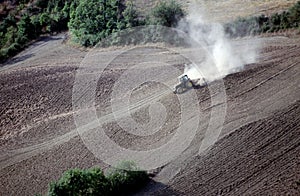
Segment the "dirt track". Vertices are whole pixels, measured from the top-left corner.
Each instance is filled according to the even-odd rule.
[[[151,193],[155,195],[160,193],[214,195],[220,194],[229,195],[246,195],[285,194],[298,195],[300,188],[296,182],[300,179],[299,99],[300,95],[300,40],[298,36],[292,38],[280,37],[260,38],[263,47],[257,64],[247,65],[244,71],[227,76],[224,80],[227,97],[227,114],[219,142],[206,153],[197,154],[210,116],[211,106],[208,88],[196,89],[197,97],[202,116],[196,135],[189,148],[172,162],[164,167],[153,180],[161,183],[152,184],[142,193],[146,194]],[[46,191],[49,182],[58,178],[64,170],[75,167],[86,168],[96,165],[106,168],[106,164],[96,158],[85,146],[79,136],[74,123],[73,114],[80,111],[72,111],[72,91],[76,70],[86,53],[63,45],[63,34],[38,42],[7,64],[0,67],[0,109],[1,113],[0,124],[0,172],[1,176],[0,195],[30,195]],[[154,57],[159,61],[169,63],[179,68],[185,60],[177,53],[158,47],[143,47],[123,54],[110,64],[98,82],[96,97],[97,112],[107,135],[121,146],[132,149],[147,149],[159,146],[172,137],[180,119],[180,110],[178,100],[169,89],[159,85],[146,85],[135,91],[131,98],[133,118],[141,122],[148,122],[147,107],[149,103],[160,101],[167,109],[166,123],[160,132],[145,138],[136,137],[121,130],[111,114],[110,99],[113,85],[118,78],[132,63],[141,59],[145,61]],[[234,41],[238,45],[248,44],[247,39]],[[114,52],[122,52],[120,49],[115,51],[106,51],[108,56]],[[190,53],[188,49],[182,49],[182,53]],[[93,121],[89,126],[94,127]]]

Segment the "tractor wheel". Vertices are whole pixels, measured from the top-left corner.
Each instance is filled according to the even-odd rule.
[[[176,94],[180,94],[184,92],[184,89],[181,87],[176,88],[176,92],[175,90]]]
[[[190,81],[186,84],[187,88],[192,88],[193,86],[192,82],[191,83]]]

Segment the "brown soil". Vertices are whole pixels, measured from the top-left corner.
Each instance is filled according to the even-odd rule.
[[[211,109],[210,96],[208,88],[195,89],[202,115],[196,135],[189,148],[173,161],[161,169],[153,181],[141,194],[223,195],[281,195],[286,194],[295,195],[299,193],[300,167],[299,113],[300,81],[300,36],[289,37],[273,37],[259,38],[263,47],[257,63],[246,66],[244,71],[227,76],[224,80],[227,97],[227,113],[221,136],[216,144],[206,151],[198,154],[199,146],[203,138],[203,134],[207,127]],[[87,168],[97,165],[103,168],[108,168],[106,164],[99,160],[87,149],[78,135],[72,114],[82,111],[72,111],[72,90],[76,71],[86,53],[62,44],[64,35],[59,35],[38,42],[0,68],[0,150],[0,195],[32,195],[36,193],[45,193],[49,182],[58,179],[62,172],[70,168]],[[145,46],[123,53],[108,66],[98,81],[96,95],[97,114],[102,121],[107,135],[121,146],[132,149],[146,149],[160,146],[172,137],[180,118],[180,108],[177,96],[172,94],[171,90],[158,84],[144,84],[131,93],[132,118],[142,123],[149,122],[148,108],[150,102],[159,101],[166,107],[166,122],[160,131],[148,137],[137,137],[123,131],[116,123],[111,113],[110,101],[113,86],[119,76],[135,62],[141,60],[146,61],[154,58],[159,62],[166,62],[182,69],[182,64],[187,61],[177,53],[161,47]],[[247,38],[233,41],[238,45],[248,44]],[[114,51],[106,51],[109,57],[111,52],[122,52],[122,48]],[[189,53],[189,49],[181,48],[182,52]]]

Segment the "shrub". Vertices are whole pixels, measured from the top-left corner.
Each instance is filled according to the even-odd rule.
[[[134,27],[139,25],[138,14],[134,5],[131,1],[127,1],[125,5],[123,0],[91,0],[93,1],[84,0],[79,2],[79,4],[76,9],[74,7],[70,9],[70,21],[68,24],[70,31],[72,35],[72,40],[81,45],[86,46],[92,46],[96,44],[113,33],[118,32],[123,29]]]
[[[110,183],[106,178],[103,173],[101,169],[95,168],[94,169],[86,170],[75,169],[65,172],[58,182],[55,182],[50,184],[50,188],[48,194],[49,196],[72,195],[72,196],[81,195],[102,195],[104,196],[109,194],[110,188]]]
[[[110,180],[112,193],[114,195],[122,193],[122,194],[127,193],[127,194],[133,192],[138,189],[142,187],[147,183],[149,179],[147,173],[144,171],[140,171],[139,169],[134,162],[129,161],[125,161],[120,164],[115,168],[110,171],[110,174],[108,174],[108,179]]]
[[[42,0],[37,0],[35,4],[37,7],[42,8],[42,9],[47,8],[48,4],[48,1]]]
[[[8,58],[16,54],[28,44],[28,42],[38,37],[42,33],[48,33],[59,32],[63,30],[67,30],[67,24],[69,20],[69,15],[71,6],[76,7],[79,0],[52,0],[48,1],[40,0],[35,1],[25,0],[20,1],[15,1],[17,7],[7,15],[5,19],[0,23],[0,40],[1,58],[1,62],[5,61]],[[28,2],[33,2],[29,4]]]
[[[126,3],[126,7],[123,13],[125,28],[130,28],[133,27],[138,26],[140,23],[138,19],[138,13],[135,6],[134,5],[132,1],[127,1]],[[124,28],[120,28],[120,29],[124,29]]]
[[[39,17],[39,22],[40,26],[44,28],[44,33],[45,31],[45,29],[49,29],[48,25],[49,27],[51,20],[51,19],[49,14],[45,12],[45,13],[40,14]]]
[[[70,17],[70,13],[71,7],[76,7],[78,3],[78,0],[73,1],[69,0],[51,0],[46,3],[47,4],[38,1],[36,2],[36,6],[40,6],[41,12],[39,15],[39,19],[42,30],[45,33],[49,33],[60,32],[68,29],[68,24]]]
[[[18,28],[17,37],[21,39],[19,40],[23,40],[22,42],[18,42],[18,43],[23,45],[24,44],[29,40],[36,38],[37,35],[35,35],[34,25],[31,22],[30,16],[26,14],[25,14],[18,23],[17,26]]]
[[[252,17],[248,18],[239,18],[236,20],[232,22],[225,25],[225,31],[233,37],[238,37],[242,36],[253,35],[259,32],[258,20],[259,19],[255,17]]]
[[[149,19],[148,24],[159,25],[161,25],[169,27],[176,27],[180,19],[182,19],[185,15],[185,13],[180,4],[178,4],[175,0],[171,0],[169,1],[164,1],[160,2],[157,6],[156,5],[153,9],[150,16],[148,17]]]
[[[7,28],[14,26],[15,27],[17,22],[16,18],[13,15],[9,14],[0,24],[0,32],[4,34],[7,32]]]
[[[1,49],[0,52],[0,63],[4,62],[7,58],[9,58],[8,54],[6,53],[8,52],[7,49]]]
[[[1,48],[5,48],[10,46],[13,42],[14,43],[17,36],[17,29],[11,26],[7,28],[4,34],[1,34],[1,39],[0,44],[1,42]]]
[[[276,32],[280,30],[285,29],[299,27],[300,25],[300,1],[299,1],[287,11],[285,11],[281,13],[276,13],[272,15],[269,17],[264,16],[264,15],[252,17],[244,18],[240,18],[237,20],[232,22],[225,25],[225,29],[228,34],[233,37],[250,35],[267,32]]]
[[[280,18],[280,29],[286,29],[291,28],[291,25],[289,21],[289,12],[284,11],[281,15]]]
[[[289,20],[292,27],[299,27],[300,25],[300,1],[298,1],[295,5],[290,8],[288,12],[289,12]]]
[[[131,193],[145,185],[149,179],[147,173],[144,171],[139,171],[136,165],[132,162],[127,161],[122,163],[116,168],[112,169],[107,177],[103,174],[102,170],[98,168],[89,169],[85,170],[75,169],[70,170],[64,173],[62,177],[56,182],[51,182],[48,193],[49,196],[72,195],[93,195],[97,196],[102,195],[102,196],[109,195],[122,195],[126,193]]]
[[[84,46],[90,46],[94,45],[101,40],[105,38],[113,32],[114,32],[127,25],[123,25],[120,23],[124,22],[123,11],[124,6],[121,1],[115,0],[81,0],[77,8],[71,13],[71,17],[70,21],[68,25],[74,41]]]
[[[13,56],[17,54],[20,50],[22,47],[21,45],[17,43],[14,43],[8,47],[7,50],[7,55],[9,56]]]

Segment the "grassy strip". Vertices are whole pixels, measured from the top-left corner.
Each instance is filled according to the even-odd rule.
[[[263,15],[250,17],[246,18],[240,18],[232,22],[225,24],[225,29],[226,33],[233,37],[240,37],[252,35],[257,35],[263,33],[277,32],[277,31],[300,27],[300,1],[299,1],[287,10],[281,13],[276,13],[270,16]]]

